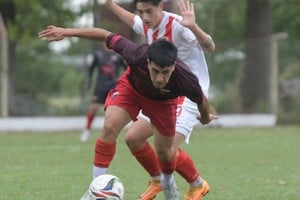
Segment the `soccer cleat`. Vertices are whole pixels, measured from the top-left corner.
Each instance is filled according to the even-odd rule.
[[[176,184],[174,177],[168,185],[166,185],[166,184],[163,177],[162,178],[161,182],[162,180],[164,194],[165,200],[179,200],[179,193],[178,188]]]
[[[88,139],[90,135],[90,131],[86,129],[85,129],[82,133],[80,137],[80,141],[82,142],[86,142]]]
[[[209,191],[209,184],[203,179],[202,178],[202,182],[200,186],[196,187],[190,187],[187,193],[185,194],[184,199],[185,200],[201,200],[201,198],[205,196]]]
[[[160,181],[156,181],[153,180],[149,181],[149,185],[147,189],[144,193],[140,195],[138,199],[141,200],[151,200],[155,198],[157,194],[163,190]]]
[[[89,191],[86,191],[83,195],[80,200],[92,200],[92,196],[90,195]]]

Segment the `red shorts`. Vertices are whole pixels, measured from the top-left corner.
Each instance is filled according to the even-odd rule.
[[[160,101],[152,100],[141,95],[134,89],[128,81],[124,75],[118,81],[116,88],[112,89],[109,93],[105,103],[105,108],[109,106],[114,105],[118,106],[126,110],[131,116],[132,120],[137,121],[137,116],[140,110],[142,110],[142,113],[149,117],[151,122],[158,130],[162,135],[167,136],[175,136],[176,112],[176,108],[177,108],[176,104],[177,100],[176,99],[172,99],[164,101]]]

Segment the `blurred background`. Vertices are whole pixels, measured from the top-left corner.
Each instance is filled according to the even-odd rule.
[[[277,115],[277,124],[300,124],[300,20],[299,16],[300,3],[296,0],[194,0],[197,23],[214,38],[217,50],[213,53],[207,53],[206,57],[209,67],[211,79],[211,88],[210,95],[211,101],[220,114],[239,113],[264,113]],[[38,38],[38,32],[52,24],[65,27],[103,27],[122,34],[138,42],[144,42],[107,9],[103,1],[91,0],[60,0],[52,1],[28,0],[24,1],[14,0],[0,0],[0,32],[1,100],[1,117],[40,116],[72,116],[83,115],[89,103],[92,91],[86,88],[87,68],[92,59],[92,54],[95,43],[83,39],[69,38],[59,42],[49,43]],[[178,13],[176,0],[164,1],[166,10]],[[132,0],[123,1],[119,0],[121,6],[131,11],[136,10]]]

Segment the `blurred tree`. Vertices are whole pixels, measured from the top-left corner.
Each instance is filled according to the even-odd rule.
[[[245,64],[241,79],[241,96],[242,112],[270,112],[270,108],[268,106],[270,105],[271,71],[271,21],[270,4],[269,0],[247,0],[246,23],[246,39],[245,47],[246,57]]]
[[[249,1],[231,0],[224,1],[216,0],[204,0],[200,1],[194,1],[197,17],[197,21],[208,33],[212,34],[216,42],[216,52],[212,54],[207,54],[211,77],[212,86],[222,93],[221,95],[232,95],[229,102],[235,101],[234,106],[239,108],[235,111],[254,112],[269,112],[269,104],[268,106],[270,79],[268,75],[270,68],[270,37],[272,33],[284,32],[288,33],[289,37],[294,39],[289,42],[285,41],[284,46],[280,44],[280,53],[279,66],[282,70],[279,75],[283,74],[287,70],[287,66],[299,66],[295,63],[299,62],[299,48],[295,41],[300,36],[300,20],[297,16],[300,9],[300,4],[292,0],[274,0],[270,1],[260,0]],[[237,91],[233,92],[235,87]],[[238,88],[239,84],[242,87]],[[233,97],[232,94],[237,94]]]
[[[38,60],[40,53],[48,51],[48,44],[40,40],[36,43],[37,37],[37,33],[48,24],[57,24],[63,26],[74,22],[76,14],[71,8],[70,1],[58,0],[54,1],[26,0],[22,1],[16,0],[0,0],[0,11],[4,19],[7,30],[9,42],[9,74],[10,94],[9,99],[10,105],[9,111],[11,115],[18,114],[17,112],[22,109],[17,106],[25,103],[16,103],[20,101],[26,101],[27,97],[22,99],[23,96],[34,95],[31,97],[36,97],[36,94],[39,90],[39,85],[37,82],[43,81],[51,83],[50,76],[43,76],[45,79],[40,80],[39,71],[34,70],[37,66],[41,67],[41,62],[34,62]],[[19,82],[21,76],[26,77],[26,74],[32,74],[34,78],[26,80],[31,83],[31,87],[24,88],[25,85]],[[19,53],[24,59],[17,59]],[[18,71],[23,71],[25,74],[16,73]],[[17,48],[23,46],[27,48]],[[21,100],[16,98],[21,96]],[[43,92],[49,92],[49,89]],[[28,65],[32,66],[29,69]],[[40,88],[42,90],[46,88]],[[25,69],[20,69],[21,68],[27,68]],[[17,86],[22,86],[21,88]]]
[[[272,7],[272,28],[273,32],[287,32],[289,35],[289,37],[295,37],[300,38],[300,20],[299,16],[300,4],[298,0],[273,0],[271,1]]]
[[[206,55],[209,63],[212,87],[217,89],[228,103],[220,103],[226,106],[227,112],[232,112],[231,106],[236,106],[240,101],[234,98],[240,95],[238,80],[241,74],[245,75],[241,80],[241,88],[245,88],[243,96],[243,107],[247,107],[246,113],[259,107],[261,112],[268,109],[264,104],[268,95],[263,92],[268,86],[264,84],[268,81],[263,73],[268,73],[269,68],[262,64],[267,62],[260,59],[268,58],[268,54],[264,57],[258,53],[262,50],[265,56],[268,46],[267,39],[265,40],[266,46],[261,49],[259,44],[252,44],[251,41],[255,41],[254,37],[262,38],[276,32],[287,32],[290,40],[280,43],[280,58],[279,63],[280,75],[285,77],[291,72],[299,68],[300,34],[300,18],[298,17],[300,6],[298,0],[274,0],[270,1],[262,0],[192,0],[195,4],[197,21],[203,29],[213,36],[216,42],[217,48],[215,53]],[[0,0],[0,10],[8,30],[9,41],[11,98],[11,114],[16,114],[20,109],[16,101],[17,97],[24,94],[34,99],[38,99],[42,96],[58,94],[66,84],[61,82],[67,79],[73,84],[67,92],[76,87],[78,79],[73,73],[74,81],[67,77],[66,72],[62,78],[61,66],[67,64],[57,62],[57,57],[66,54],[84,54],[92,50],[92,43],[85,40],[67,40],[72,48],[54,55],[49,49],[48,43],[37,39],[37,33],[48,24],[55,24],[61,26],[74,26],[75,18],[85,13],[93,11],[93,4],[88,4],[75,11],[69,3],[77,0],[58,0],[54,1],[40,0]],[[119,24],[109,22],[108,9],[101,11],[102,24],[115,31],[124,30]],[[251,63],[247,58],[231,59],[225,56],[233,54],[238,55],[246,53],[254,59],[258,58],[258,64]],[[267,20],[261,20],[262,17],[271,17],[272,23]],[[267,27],[262,26],[265,22],[270,23]],[[223,56],[223,60],[219,61],[219,56]],[[261,13],[266,8],[268,13]],[[251,91],[254,86],[258,91]],[[265,32],[269,28],[269,33]],[[294,70],[289,69],[294,66]],[[296,73],[291,73],[295,77]],[[88,0],[92,2],[96,0]]]

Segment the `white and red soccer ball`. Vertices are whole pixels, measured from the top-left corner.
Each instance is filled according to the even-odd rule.
[[[97,177],[92,181],[89,187],[89,193],[93,200],[123,200],[124,196],[125,189],[123,184],[119,178],[113,175],[108,174],[104,174]]]

